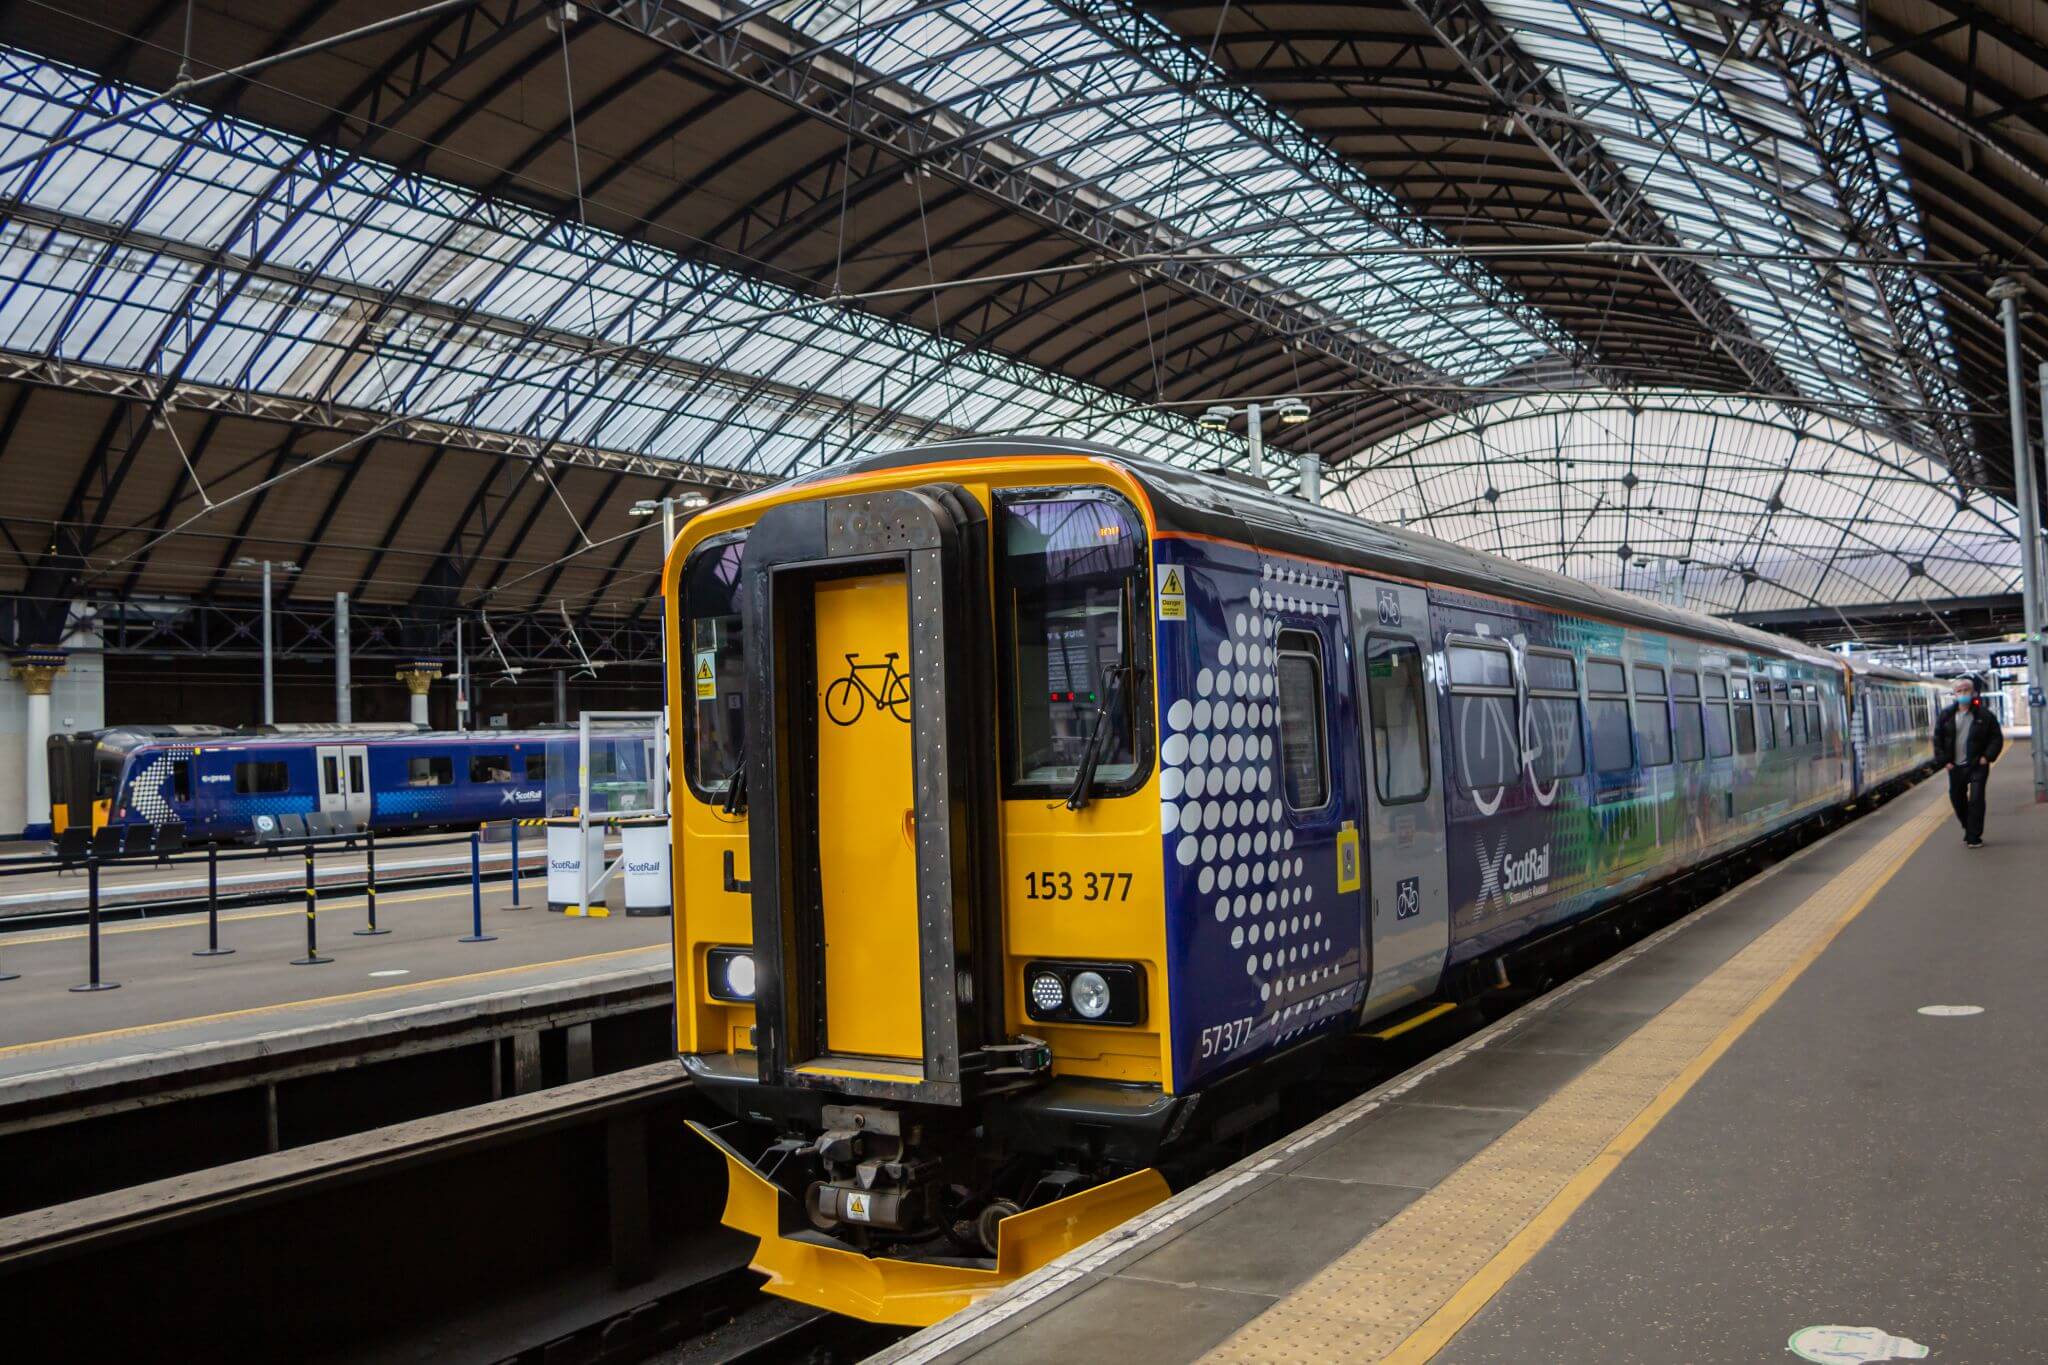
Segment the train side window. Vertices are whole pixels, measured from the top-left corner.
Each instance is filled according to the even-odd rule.
[[[469,765],[469,782],[474,783],[502,783],[514,780],[510,756],[503,754],[479,754],[471,754]]]
[[[1382,805],[1421,800],[1430,786],[1425,700],[1420,649],[1413,641],[1369,635],[1366,647],[1366,674],[1376,786]]]
[[[1823,713],[1819,700],[1819,688],[1813,684],[1808,684],[1803,687],[1809,741],[1819,747],[1823,742]]]
[[[1586,665],[1593,766],[1598,773],[1627,772],[1634,766],[1629,709],[1622,665],[1612,661],[1588,660]]]
[[[526,753],[524,763],[525,779],[530,782],[544,782],[547,777],[548,764],[545,749]]]
[[[448,785],[453,783],[453,764],[449,756],[445,755],[413,756],[408,761],[407,786],[424,787]]]
[[[1703,678],[1707,701],[1705,711],[1707,756],[1715,758],[1724,758],[1733,754],[1732,733],[1729,706],[1727,702],[1728,686],[1725,676],[1717,673],[1706,673]]]
[[[260,760],[235,763],[233,769],[234,789],[237,794],[265,794],[280,793],[289,790],[290,784],[287,764],[281,760]]]
[[[1789,690],[1791,699],[1789,705],[1781,707],[1781,718],[1787,723],[1788,747],[1804,748],[1808,742],[1806,730],[1804,709],[1798,700],[1802,689],[1795,683]]]
[[[1675,756],[1680,762],[1697,762],[1705,756],[1705,741],[1703,707],[1699,699],[1699,679],[1692,671],[1673,669],[1671,676],[1671,689],[1673,696],[1673,737]]]
[[[1451,684],[1451,717],[1459,787],[1466,793],[1497,790],[1514,781],[1521,765],[1518,719],[1511,657],[1503,645],[1454,643],[1446,646]]]
[[[1735,746],[1737,752],[1745,755],[1757,752],[1758,746],[1756,724],[1750,699],[1750,681],[1748,675],[1741,673],[1730,674],[1733,703],[1732,707],[1735,726]]]
[[[1534,752],[1530,758],[1532,774],[1540,783],[1583,774],[1586,766],[1579,700],[1576,661],[1570,656],[1531,649],[1524,659],[1529,690],[1526,738]]]
[[[1635,720],[1642,765],[1646,768],[1669,765],[1672,755],[1672,740],[1670,714],[1665,700],[1666,680],[1663,668],[1639,663],[1634,669],[1636,688]]]
[[[1790,689],[1785,681],[1777,681],[1772,684],[1777,740],[1780,747],[1790,748],[1797,747],[1799,742],[1794,733],[1788,700]]]
[[[1278,637],[1279,720],[1283,794],[1290,809],[1300,811],[1315,810],[1327,804],[1329,797],[1326,732],[1323,702],[1323,671],[1320,639],[1312,633],[1282,630]]]
[[[1777,729],[1773,717],[1773,708],[1770,702],[1772,687],[1768,679],[1757,676],[1754,680],[1754,705],[1757,743],[1760,750],[1769,751],[1778,747]]]
[[[173,761],[171,768],[171,786],[173,799],[182,802],[191,800],[191,760],[187,758],[180,758]]]

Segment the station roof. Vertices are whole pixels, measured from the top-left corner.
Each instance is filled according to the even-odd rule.
[[[2029,5],[1808,0],[1760,9],[1701,0],[1370,0],[1363,3],[801,0],[764,8],[691,0],[572,5],[449,0],[400,15],[362,0],[295,0],[194,10],[172,0],[61,1],[0,16],[0,361],[14,381],[102,395],[189,484],[172,525],[219,529],[166,412],[234,409],[237,422],[495,454],[547,484],[602,469],[651,491],[739,488],[870,450],[963,433],[1023,429],[1094,439],[1197,465],[1237,461],[1243,445],[1189,420],[1208,401],[1305,394],[1314,415],[1272,441],[1322,455],[1343,500],[1384,517],[1403,464],[1427,528],[1554,566],[1581,552],[1713,560],[1708,544],[1609,528],[1598,459],[1529,459],[1537,420],[1581,431],[1599,409],[1692,407],[1709,430],[1636,422],[1632,451],[1678,478],[1738,481],[1720,508],[1734,590],[1694,599],[1711,607],[1859,603],[1896,568],[1917,584],[2010,591],[2015,574],[1937,573],[1988,524],[2010,526],[2001,339],[1987,285],[2010,268],[2037,302],[2048,204],[2048,20]],[[1493,487],[1527,515],[1466,518],[1467,492],[1417,477],[1416,460],[1500,462],[1506,430],[1523,431]],[[201,77],[386,20],[375,32],[165,101],[185,54]],[[426,540],[483,546],[459,498],[415,512]],[[1954,517],[1876,514],[1850,490],[1911,485]],[[147,538],[109,522],[94,537],[85,571]],[[654,555],[635,549],[630,569],[584,592],[644,591]],[[1800,439],[1697,450],[1747,421]],[[72,489],[86,489],[121,443],[88,443]],[[502,591],[460,559],[456,596],[473,604]],[[606,550],[559,505],[568,547]],[[2048,352],[2048,327],[2029,313],[2028,347]]]

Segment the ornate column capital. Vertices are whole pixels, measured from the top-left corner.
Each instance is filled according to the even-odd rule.
[[[443,676],[442,667],[438,661],[426,660],[415,660],[396,671],[395,677],[406,684],[411,695],[415,697],[423,697],[428,695],[431,685]]]
[[[68,654],[60,649],[29,649],[15,652],[9,661],[10,670],[29,696],[50,696],[54,680],[68,666]]]

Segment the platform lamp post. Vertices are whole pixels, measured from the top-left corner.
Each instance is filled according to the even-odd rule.
[[[2023,620],[2030,675],[2030,710],[2034,736],[2030,744],[2035,801],[2048,803],[2048,727],[2044,727],[2043,689],[2048,683],[2043,664],[2043,629],[2039,498],[2035,480],[2034,460],[2026,428],[2024,382],[2018,305],[2025,287],[2017,277],[2007,276],[1994,281],[1988,295],[2000,304],[2005,334],[2012,451],[2015,469],[2015,489],[2020,533]],[[2048,366],[2043,367],[2043,383],[2048,386]]]
[[[242,557],[233,561],[237,567],[248,568],[260,567],[262,571],[262,720],[265,725],[274,724],[274,682],[272,600],[272,576],[274,568],[289,573],[299,571],[296,562]]]
[[[659,581],[665,583],[665,564],[676,539],[676,514],[678,510],[693,511],[707,505],[708,497],[699,491],[680,495],[670,495],[655,499],[641,499],[632,504],[629,513],[636,518],[644,518],[659,513],[661,520],[661,558],[663,573]],[[664,609],[661,628],[662,694],[664,699],[662,732],[657,741],[659,748],[667,744],[668,646],[667,616]]]
[[[1242,416],[1246,418],[1250,471],[1253,477],[1263,482],[1265,478],[1263,420],[1268,408],[1259,402],[1249,402],[1240,407],[1224,404],[1213,405],[1200,414],[1199,423],[1204,429],[1216,431],[1227,430],[1235,417]],[[1284,425],[1301,425],[1309,420],[1311,411],[1307,402],[1299,398],[1285,398],[1272,405],[1270,409]]]

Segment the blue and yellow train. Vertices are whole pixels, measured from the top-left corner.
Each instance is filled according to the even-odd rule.
[[[577,800],[578,733],[570,728],[435,733],[412,725],[313,725],[235,729],[195,725],[128,726],[51,736],[48,751],[53,831],[62,843],[67,830],[123,830],[134,848],[169,830],[183,841],[264,841],[311,817],[315,831],[399,831],[474,826],[491,820],[571,814]],[[606,728],[592,733],[592,809],[645,808],[655,738],[650,729]]]
[[[710,509],[687,524],[667,565],[675,801],[677,1039],[699,1090],[744,1122],[713,1134],[731,1173],[727,1221],[761,1239],[755,1263],[775,1291],[881,1321],[926,1323],[1164,1195],[1157,1167],[1177,1150],[1226,1141],[1274,1111],[1275,1091],[1344,1034],[1499,980],[1516,949],[1694,868],[1909,779],[1930,761],[1935,686],[1759,632],[1186,470],[1079,444],[987,439],[928,447],[846,465]]]

